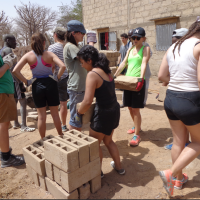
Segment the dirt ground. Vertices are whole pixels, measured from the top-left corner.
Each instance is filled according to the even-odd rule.
[[[149,91],[149,95],[146,107],[141,111],[142,115],[142,130],[141,135],[142,141],[138,147],[128,147],[128,141],[133,137],[125,132],[133,126],[133,124],[127,108],[121,109],[121,118],[119,127],[116,130],[114,134],[114,139],[119,149],[121,159],[123,166],[126,170],[126,174],[123,176],[118,175],[111,167],[110,163],[112,160],[105,146],[102,143],[103,154],[104,156],[102,169],[105,175],[105,176],[102,180],[102,187],[97,193],[90,196],[91,199],[163,199],[168,198],[165,191],[162,186],[162,182],[158,174],[159,171],[169,168],[171,165],[171,158],[170,151],[164,149],[164,146],[172,142],[172,134],[163,106],[163,102],[158,102],[155,98],[159,89],[160,85],[156,79],[151,79]],[[25,165],[21,166],[22,167],[12,168],[0,169],[0,198],[11,198],[42,199],[49,199],[53,198],[49,193],[44,191],[38,187],[34,185],[28,176]],[[182,190],[179,191],[175,190],[174,198],[188,199],[191,198],[200,198],[200,161],[197,157],[184,171],[189,175],[189,180]],[[16,130],[10,129],[10,145],[12,146],[14,154],[22,154],[22,148],[40,139],[38,130],[32,133],[20,133],[20,130]],[[57,134],[50,114],[48,114],[47,121],[47,135],[51,134],[55,135]],[[36,124],[28,122],[28,126],[32,127],[36,127]],[[88,130],[86,126],[84,129],[84,133],[88,134]],[[28,109],[29,113],[33,109]],[[19,104],[18,106],[18,114],[19,112]]]

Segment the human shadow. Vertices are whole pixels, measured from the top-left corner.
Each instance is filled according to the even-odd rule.
[[[106,194],[106,198],[110,199],[112,198],[123,188],[122,185],[124,185],[130,188],[130,193],[134,191],[132,198],[137,198],[140,194],[138,193],[148,193],[148,191],[142,191],[143,187],[141,186],[145,186],[149,183],[157,176],[158,176],[158,172],[155,167],[151,162],[149,162],[142,160],[146,154],[148,154],[150,150],[148,148],[144,148],[140,146],[136,148],[134,148],[127,146],[127,140],[123,140],[121,141],[117,141],[116,144],[119,150],[120,156],[121,158],[122,156],[121,162],[123,167],[126,171],[126,174],[122,176],[118,175],[115,170],[111,170],[109,173],[105,173],[105,178],[102,179],[102,186],[101,191],[100,189],[94,197],[100,199],[105,198],[105,194]],[[103,153],[104,159],[111,158],[111,157],[105,145],[103,143],[101,146]],[[107,163],[106,166],[103,164],[102,170],[107,169]],[[123,199],[127,198],[126,196],[122,196]],[[133,190],[133,189],[137,187],[137,190]],[[93,194],[90,198],[94,198]],[[109,167],[112,169],[110,165]]]
[[[151,142],[159,147],[163,147],[168,144],[169,144],[174,141],[173,140],[172,132],[170,128],[160,128],[156,130],[141,131],[140,134],[140,135],[142,139],[142,141],[149,141]]]
[[[152,104],[148,104],[144,107],[146,108],[154,110],[160,110],[160,111],[164,110],[164,106],[160,105]]]

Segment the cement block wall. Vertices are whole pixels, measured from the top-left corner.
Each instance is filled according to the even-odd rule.
[[[129,30],[139,27],[143,27],[146,31],[147,41],[151,47],[153,52],[153,56],[150,60],[150,67],[153,75],[157,76],[158,71],[163,57],[166,51],[156,51],[156,23],[160,23],[164,24],[173,22],[169,20],[162,20],[158,22],[150,21],[150,19],[162,18],[172,16],[180,16],[177,21],[177,28],[188,28],[196,19],[200,12],[200,1],[184,0],[143,0],[139,1],[135,0],[83,0],[83,21],[86,29],[93,30],[98,32],[105,31],[116,31],[118,40],[118,50],[121,45],[120,34],[124,33],[128,33]],[[98,43],[94,46],[99,49],[99,44]]]

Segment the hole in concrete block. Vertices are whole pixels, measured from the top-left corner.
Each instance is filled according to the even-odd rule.
[[[68,152],[72,150],[68,147],[63,147],[62,149]]]
[[[42,154],[40,154],[36,156],[40,159],[43,159],[44,158]]]
[[[34,154],[35,156],[38,152],[36,150],[31,152]]]
[[[71,130],[70,133],[74,135],[79,135],[80,133],[80,132],[73,130]]]
[[[61,147],[63,146],[60,144],[56,144],[56,146]]]
[[[84,138],[86,136],[81,134],[77,136],[80,138]]]
[[[30,146],[26,148],[28,151],[31,151],[35,149],[31,146]]]
[[[51,140],[47,141],[52,144],[57,144],[57,141]]]
[[[66,141],[70,142],[74,141],[70,138],[66,139]]]
[[[40,141],[36,143],[37,145],[42,146],[43,146],[43,141]]]
[[[89,142],[93,142],[94,140],[91,138],[87,137],[83,140],[85,140]]]
[[[54,136],[50,135],[44,138],[46,140],[54,138]]]
[[[77,141],[72,143],[78,146],[82,146],[82,143],[81,143]]]

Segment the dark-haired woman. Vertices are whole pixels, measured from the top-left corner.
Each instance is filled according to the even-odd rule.
[[[66,126],[67,112],[67,101],[69,98],[69,96],[67,92],[67,87],[68,75],[67,68],[65,71],[58,82],[58,86],[60,105],[60,115],[62,123],[62,131],[64,132],[68,131],[67,124]],[[55,43],[49,46],[48,51],[52,52],[56,55],[57,55],[59,59],[63,62],[64,62],[63,53],[63,49],[65,45],[65,39],[66,29],[61,27],[57,27],[54,31],[54,35],[53,35]],[[54,74],[58,75],[59,68],[56,64],[53,68]]]
[[[111,166],[121,175],[125,174],[125,170],[121,166],[119,152],[117,147],[112,138],[114,130],[118,127],[119,123],[120,115],[120,107],[117,101],[115,91],[115,86],[114,81],[109,68],[109,62],[104,54],[99,54],[97,50],[93,47],[89,45],[86,45],[79,51],[78,56],[81,62],[83,68],[84,68],[89,72],[87,76],[86,83],[86,89],[84,99],[79,109],[76,114],[76,119],[78,123],[81,123],[81,117],[89,108],[92,102],[94,97],[96,97],[96,105],[91,123],[90,130],[90,136],[91,136],[99,140],[99,145],[101,164],[103,159],[102,151],[100,147],[101,141],[103,141],[110,153],[114,161],[111,162]]]
[[[83,98],[84,98],[85,88],[85,84],[87,73],[87,71],[82,67],[80,62],[77,58],[77,53],[78,53],[80,49],[79,42],[83,42],[83,38],[86,33],[86,31],[82,23],[76,20],[72,20],[68,22],[67,27],[66,39],[67,43],[64,48],[63,57],[64,57],[64,61],[69,73],[68,86],[67,90],[69,95],[70,103],[70,117],[69,128],[70,130],[75,129],[81,131],[82,125],[79,124],[75,122],[76,107],[78,103],[82,102]]]
[[[60,78],[64,72],[66,68],[63,62],[52,52],[44,51],[45,49],[46,38],[41,33],[37,33],[32,36],[31,41],[31,47],[33,50],[24,55],[20,60],[15,67],[13,71],[14,75],[28,86],[32,84],[32,90],[33,98],[38,114],[38,128],[42,139],[45,137],[46,127],[46,104],[49,106],[54,123],[59,135],[62,135],[61,123],[58,112],[58,107],[60,103],[59,100],[57,82]],[[28,63],[33,74],[33,78],[31,80],[27,80],[21,73],[22,68]],[[52,70],[52,64],[55,63],[60,69],[57,75],[53,75]]]
[[[128,63],[128,68],[125,76],[138,77],[142,78],[142,81],[138,83],[138,87],[136,89],[139,91],[132,91],[124,90],[124,96],[123,98],[124,106],[129,108],[130,114],[134,123],[135,127],[135,134],[130,142],[131,147],[132,146],[138,146],[141,140],[139,133],[141,129],[141,123],[142,121],[140,111],[141,108],[144,108],[145,88],[145,75],[146,69],[150,56],[150,47],[148,46],[144,46],[143,43],[145,42],[146,38],[145,36],[146,34],[144,29],[140,27],[136,28],[136,30],[135,28],[131,37],[135,45],[130,49],[128,51],[126,56],[124,60],[120,65],[116,73],[115,74],[117,77],[126,66]]]
[[[173,165],[170,169],[160,172],[160,175],[164,183],[164,187],[170,196],[173,195],[174,188],[178,189],[182,189],[183,184],[188,181],[188,176],[181,171],[200,154],[200,83],[200,60],[199,62],[200,54],[200,21],[198,17],[197,21],[190,26],[188,33],[169,48],[164,57],[161,65],[158,77],[162,81],[169,84],[166,97],[164,104],[165,109],[173,134],[173,142],[172,153],[171,153]],[[190,132],[192,141],[186,148],[185,145],[188,131]]]

